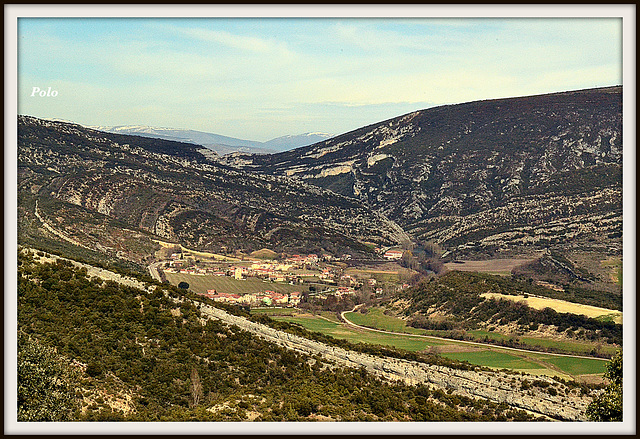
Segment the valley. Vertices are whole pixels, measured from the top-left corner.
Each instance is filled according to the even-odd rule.
[[[99,131],[75,124],[18,116],[18,331],[26,349],[50,348],[59,364],[70,364],[78,405],[64,415],[74,420],[181,421],[405,421],[588,420],[585,410],[609,382],[604,378],[610,360],[622,351],[622,170],[620,86],[529,97],[481,101],[414,112],[282,153],[217,155],[192,142]]]
[[[22,305],[20,319],[24,322],[32,321],[30,333],[43,331],[47,338],[61,342],[62,352],[80,352],[79,367],[90,375],[83,380],[86,405],[81,409],[86,419],[121,420],[122,403],[114,401],[128,400],[125,411],[138,420],[165,412],[158,405],[149,411],[139,404],[146,398],[144,405],[152,404],[158,389],[137,386],[138,390],[132,392],[127,383],[139,381],[125,370],[141,360],[114,364],[110,357],[123,355],[131,360],[142,354],[143,365],[145,357],[165,361],[158,348],[173,350],[161,334],[141,344],[142,349],[134,353],[125,354],[134,347],[127,342],[134,340],[128,331],[155,330],[144,319],[127,330],[119,329],[120,336],[117,343],[107,328],[89,333],[97,341],[92,348],[85,343],[85,331],[75,334],[71,326],[64,329],[56,323],[75,317],[73,313],[42,319],[51,312],[52,298],[65,308],[71,307],[82,309],[85,293],[69,288],[80,283],[92,282],[93,288],[110,288],[113,294],[103,294],[95,309],[84,311],[92,313],[97,324],[104,324],[110,317],[122,312],[138,321],[136,309],[117,307],[116,302],[127,300],[140,301],[142,313],[159,313],[153,318],[165,320],[165,331],[170,330],[171,315],[184,325],[202,325],[207,331],[210,327],[207,318],[225,322],[235,328],[249,331],[268,341],[303,354],[315,357],[315,365],[319,360],[318,353],[336,374],[339,367],[365,367],[368,372],[387,381],[400,381],[412,386],[423,384],[431,388],[449,388],[460,398],[484,398],[551,419],[568,420],[581,420],[589,398],[585,397],[586,387],[569,386],[563,381],[551,380],[542,374],[529,378],[503,372],[490,372],[454,362],[444,366],[425,366],[425,358],[417,362],[394,358],[352,351],[354,345],[340,347],[332,346],[284,331],[274,330],[263,324],[254,322],[241,315],[234,315],[194,296],[182,297],[176,289],[149,285],[143,290],[130,286],[134,281],[106,271],[87,271],[86,267],[73,268],[73,264],[54,256],[22,248],[20,257],[22,278],[21,289]],[[43,308],[33,308],[33,299],[50,287],[43,282],[39,288],[32,281],[50,279],[48,273],[55,273],[60,270],[60,278],[48,284],[57,286]],[[238,414],[233,419],[242,420],[242,416],[252,416],[245,410],[250,408],[263,418],[267,415],[262,405],[253,402],[245,405],[228,404]],[[99,382],[104,370],[117,366],[121,380],[110,384]],[[219,419],[216,410],[193,412],[191,419]],[[214,407],[224,403],[228,391],[220,390],[221,394],[210,395],[206,398]],[[328,401],[314,403],[310,413],[330,415],[326,410]],[[513,369],[536,369],[536,364],[521,361],[509,364]],[[87,350],[103,350],[105,356],[99,361],[83,352]],[[102,393],[111,401],[107,404],[93,392],[106,385],[112,387]],[[530,389],[525,395],[514,398],[513,382],[518,386]],[[199,370],[205,381],[207,378],[206,363],[192,366]],[[395,415],[387,409],[368,419],[377,419],[384,413]],[[502,360],[492,355],[495,366],[501,368]],[[135,373],[142,374],[141,378],[151,371],[142,368]],[[128,285],[114,296],[118,284]],[[212,325],[218,335],[224,330],[218,325]],[[158,352],[151,357],[147,357],[145,350]],[[122,346],[119,350],[109,346],[114,342]],[[58,328],[57,334],[43,328]],[[305,411],[301,410],[298,415],[303,419]],[[518,414],[519,419],[527,419],[526,415]],[[121,396],[114,399],[114,391]],[[253,392],[264,393],[264,388]],[[82,363],[82,359],[89,359],[88,363]],[[237,346],[235,352],[243,352]],[[273,419],[274,413],[265,419]],[[224,339],[233,335],[228,332]],[[162,305],[159,310],[154,303]]]

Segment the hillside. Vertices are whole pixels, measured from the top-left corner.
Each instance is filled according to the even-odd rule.
[[[86,268],[78,268],[64,260],[49,262],[27,249],[22,249],[18,263],[18,316],[20,376],[33,379],[21,382],[18,405],[18,420],[116,421],[478,421],[536,420],[534,416],[505,403],[467,397],[429,385],[409,385],[380,379],[362,368],[344,367],[320,356],[292,351],[221,320],[207,318],[200,306],[169,285],[150,285],[143,290],[88,275]],[[590,390],[583,386],[571,386],[548,380],[538,381],[546,386],[537,390],[536,396],[543,404],[564,406],[567,399],[585,404]],[[46,408],[41,397],[42,386],[57,377],[56,393],[50,393]],[[59,365],[46,371],[54,375],[38,375],[38,368],[51,363]],[[516,375],[499,377],[497,384],[504,379],[527,381]]]
[[[544,95],[474,102],[426,109],[365,127],[313,145],[274,155],[260,156],[237,155],[223,159],[224,163],[266,174],[287,176],[355,198],[398,223],[417,239],[435,241],[454,253],[474,253],[491,254],[497,250],[523,246],[543,248],[559,244],[619,253],[621,246],[621,191],[622,139],[621,86]]]
[[[19,241],[33,244],[51,241],[74,246],[85,252],[98,252],[142,264],[153,254],[153,237],[180,243],[190,248],[216,252],[237,251],[249,252],[265,248],[277,251],[370,254],[371,250],[364,242],[390,246],[406,238],[402,230],[391,221],[363,206],[361,202],[285,177],[258,175],[230,168],[210,160],[201,146],[158,139],[105,133],[70,124],[20,116],[18,122],[18,157]]]
[[[508,300],[509,296],[518,296],[553,297],[573,302],[604,306],[615,309],[621,306],[621,296],[616,294],[596,293],[575,288],[560,292],[527,282],[490,275],[452,271],[437,279],[432,279],[402,293],[395,299],[397,304],[409,318],[411,326],[433,330],[459,331],[480,329],[508,335],[534,335],[567,340],[582,340],[620,346],[622,342],[622,325],[612,321],[593,318],[575,313],[559,312],[549,307],[542,309],[535,309],[520,301]]]

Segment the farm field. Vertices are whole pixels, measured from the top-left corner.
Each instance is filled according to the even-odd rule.
[[[616,346],[606,345],[599,345],[595,343],[567,340],[555,340],[547,338],[531,336],[518,336],[516,337],[486,330],[472,330],[466,332],[474,337],[475,341],[482,342],[486,339],[500,341],[507,341],[513,338],[517,338],[518,341],[533,348],[537,346],[548,348],[554,347],[569,354],[580,355],[588,355],[593,349],[597,349],[602,353],[607,354],[612,356],[617,350]],[[356,312],[346,313],[345,315],[349,320],[358,325],[394,332],[433,336],[438,337],[446,336],[446,332],[436,331],[428,331],[407,326],[405,321],[399,318],[385,315],[382,308],[370,308],[366,314]]]
[[[338,322],[328,320],[321,316],[314,316],[307,313],[293,316],[273,316],[275,320],[285,321],[299,324],[309,330],[319,332],[340,339],[345,339],[353,343],[367,343],[390,346],[410,351],[418,352],[422,351],[437,352],[449,358],[467,361],[473,364],[496,368],[505,368],[540,375],[559,376],[567,378],[575,377],[584,374],[599,374],[603,373],[606,361],[594,359],[584,359],[572,357],[557,357],[546,354],[528,353],[511,351],[497,347],[472,346],[468,344],[452,341],[398,334],[387,334],[350,327]]]
[[[541,310],[547,307],[551,308],[560,313],[565,313],[580,314],[595,318],[603,316],[610,316],[615,323],[622,324],[622,312],[614,310],[587,305],[575,303],[557,299],[530,296],[526,297],[521,295],[504,295],[497,293],[485,293],[480,296],[484,297],[510,300],[515,301],[522,301],[532,308]]]
[[[508,258],[504,259],[498,259],[470,261],[449,262],[444,264],[447,269],[453,271],[479,272],[505,276],[509,275],[514,268],[531,262],[535,260],[535,258]]]
[[[356,268],[349,268],[345,270],[345,274],[355,277],[360,278],[373,278],[381,282],[393,282],[398,283],[400,276],[399,271],[385,270],[368,269]]]
[[[607,362],[601,361],[594,359],[583,359],[580,361],[575,361],[575,358],[569,357],[545,357],[544,361],[552,364],[572,375],[579,375],[600,374],[605,372]]]
[[[554,340],[546,338],[536,337],[519,336],[517,340],[530,346],[555,347],[565,352],[577,355],[588,355],[594,348],[599,349],[601,353],[607,354],[613,356],[617,350],[616,346],[608,345],[599,345],[594,343],[565,340]],[[513,337],[484,330],[473,330],[468,332],[474,335],[480,340],[486,337],[495,340],[507,340]]]
[[[251,293],[259,293],[267,291],[271,291],[288,294],[296,291],[301,292],[305,291],[306,287],[302,285],[292,285],[283,283],[265,282],[256,278],[249,278],[245,280],[238,280],[229,276],[196,275],[181,273],[173,273],[165,272],[166,278],[171,284],[176,285],[183,281],[189,283],[189,289],[196,293],[205,294],[207,290],[214,289],[219,292],[224,293],[246,294]]]
[[[346,315],[349,320],[358,325],[371,327],[394,332],[400,332],[414,334],[420,334],[424,335],[426,331],[422,329],[414,328],[406,325],[405,321],[396,317],[385,315],[382,308],[370,308],[366,314],[355,312],[347,313]]]
[[[340,339],[345,339],[353,343],[365,343],[391,346],[410,351],[422,351],[428,349],[432,346],[441,346],[449,343],[446,341],[414,338],[391,334],[385,334],[353,328],[337,322],[328,320],[320,316],[315,316],[308,314],[303,314],[291,317],[283,316],[274,316],[273,319],[299,324],[309,330],[319,332]]]

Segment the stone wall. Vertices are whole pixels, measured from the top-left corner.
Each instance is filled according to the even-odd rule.
[[[388,380],[398,380],[411,385],[422,383],[436,388],[451,389],[458,395],[487,399],[499,403],[504,402],[515,408],[521,409],[536,414],[567,421],[586,421],[584,411],[592,398],[587,396],[580,396],[577,389],[572,390],[564,385],[546,377],[523,376],[496,371],[468,371],[398,359],[370,355],[331,346],[271,328],[225,312],[225,311],[203,304],[200,311],[205,315],[239,327],[286,348],[310,355],[319,354],[325,359],[347,367],[363,367],[371,373]],[[532,386],[527,390],[521,389],[524,378],[531,382],[535,380],[548,382],[549,386],[545,388]],[[552,395],[547,391],[551,388],[555,389],[558,395]]]

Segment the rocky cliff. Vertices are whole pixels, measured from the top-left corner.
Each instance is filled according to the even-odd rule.
[[[549,378],[539,377],[534,378],[549,384],[543,388],[533,386],[523,391],[523,383],[527,378],[530,382],[532,377],[501,372],[475,371],[460,370],[399,359],[377,357],[327,345],[268,327],[228,313],[222,310],[203,304],[200,309],[202,313],[258,335],[281,346],[310,355],[320,355],[325,359],[343,366],[359,368],[363,367],[369,372],[389,380],[399,380],[409,384],[428,384],[434,387],[453,390],[457,394],[477,398],[482,398],[500,403],[504,402],[514,407],[554,419],[569,421],[586,421],[584,411],[591,401],[590,397],[584,396]]]

